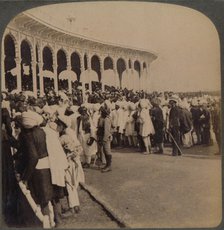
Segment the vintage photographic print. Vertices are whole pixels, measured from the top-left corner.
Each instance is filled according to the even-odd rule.
[[[9,228],[59,228],[63,229],[98,228],[104,229],[133,228],[206,228],[217,227],[222,220],[221,119],[221,74],[220,41],[216,27],[210,19],[199,11],[175,4],[148,2],[123,2],[104,1],[100,2],[77,2],[52,4],[31,8],[14,16],[5,28],[1,46],[1,102],[2,134],[1,139],[2,155],[2,226]]]

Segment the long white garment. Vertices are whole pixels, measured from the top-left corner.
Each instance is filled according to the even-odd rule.
[[[77,135],[77,119],[79,115],[78,113],[75,113],[69,116],[71,120],[71,129],[73,129],[76,133]]]
[[[87,155],[85,156],[90,157],[96,154],[97,150],[97,142],[95,141],[91,144],[93,145],[88,145],[87,142],[88,141],[90,137],[97,138],[96,132],[96,128],[93,124],[91,117],[90,120],[90,127],[91,133],[86,133],[86,135],[82,129],[82,120],[80,123],[79,129],[79,133],[78,138],[82,146],[84,151],[84,155]]]
[[[43,129],[46,135],[46,141],[48,154],[49,158],[49,162],[51,174],[52,184],[57,185],[63,187],[65,187],[65,170],[67,169],[68,165],[67,159],[59,139],[59,134],[54,130],[47,126],[43,128]]]
[[[123,134],[125,126],[124,119],[124,110],[121,108],[120,107],[117,111],[117,125],[119,128],[118,132]]]
[[[192,146],[193,146],[193,142],[192,135],[191,136],[192,128],[189,132],[184,134],[182,138],[183,144],[183,146],[188,148]]]
[[[77,185],[77,187],[80,182],[83,183],[85,182],[85,178],[83,169],[81,163],[80,159],[80,155],[78,155],[80,154],[76,155],[75,160],[76,163],[78,167],[77,166],[75,173],[76,171],[76,175],[77,181],[76,179]],[[76,133],[73,129],[69,128],[67,128],[65,132],[66,132],[66,136],[67,134],[70,138],[72,143],[71,143],[74,147],[75,148],[81,146],[81,144],[77,137]]]
[[[65,174],[66,182],[66,186],[68,193],[68,195],[69,207],[72,208],[80,205],[77,188],[79,183],[79,181],[78,176],[76,170],[77,172],[77,167],[75,166],[75,162],[74,162],[70,159],[68,159],[68,162],[69,166],[67,170],[66,171],[66,176]]]
[[[113,129],[111,130],[114,132],[116,132],[118,124],[118,119],[117,110],[112,110],[111,114],[112,126]]]
[[[140,113],[140,116],[139,116],[141,124],[140,125],[140,135],[143,137],[145,137],[151,134],[155,134],[155,132],[153,124],[151,120],[151,118],[149,114],[149,110],[147,109],[142,109]]]
[[[134,112],[133,110],[131,113],[129,113],[127,118],[125,130],[125,136],[130,136],[134,135],[134,120],[133,116]]]

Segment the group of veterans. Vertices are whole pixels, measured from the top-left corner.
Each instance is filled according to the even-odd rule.
[[[3,202],[3,213],[7,224],[12,225],[20,221],[24,227],[28,220],[26,216],[22,216],[24,207],[17,182],[22,182],[30,192],[35,203],[41,210],[44,216],[48,216],[51,228],[61,223],[62,219],[80,212],[79,191],[79,184],[85,182],[84,170],[89,170],[92,166],[97,166],[103,174],[112,171],[112,155],[111,148],[129,148],[144,155],[164,154],[164,144],[172,144],[172,156],[180,156],[182,147],[189,148],[195,145],[210,145],[215,141],[220,145],[220,98],[208,95],[189,97],[181,97],[171,92],[167,94],[163,93],[157,93],[147,94],[142,91],[136,92],[125,90],[110,91],[86,92],[83,97],[79,92],[75,97],[63,91],[57,93],[50,91],[43,96],[36,96],[29,92],[2,92],[2,156]],[[65,197],[69,208],[66,211],[61,203]],[[215,140],[211,136],[211,132],[215,134]]]

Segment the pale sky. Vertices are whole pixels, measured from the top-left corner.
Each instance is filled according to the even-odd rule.
[[[190,91],[205,90],[219,90],[221,86],[220,75],[220,47],[218,34],[212,22],[205,16],[199,12],[192,9],[176,5],[155,3],[127,2],[85,2],[81,3],[76,3],[56,4],[32,9],[27,12],[45,21],[52,25],[77,34],[105,42],[112,43],[149,50],[157,54],[159,58],[151,63],[151,90],[157,90]],[[72,24],[66,19],[73,17]]]

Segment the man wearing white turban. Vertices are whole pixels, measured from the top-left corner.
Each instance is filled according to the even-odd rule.
[[[35,202],[41,207],[43,215],[49,215],[50,217],[50,212],[48,204],[53,198],[54,194],[53,191],[53,187],[51,179],[51,174],[49,164],[49,160],[46,142],[46,135],[42,128],[39,127],[43,120],[43,118],[38,114],[32,111],[22,112],[22,125],[21,132],[18,139],[19,141],[19,146],[17,154],[19,157],[17,165],[17,171],[19,175],[20,173],[20,178],[24,183],[28,185],[32,196]]]

